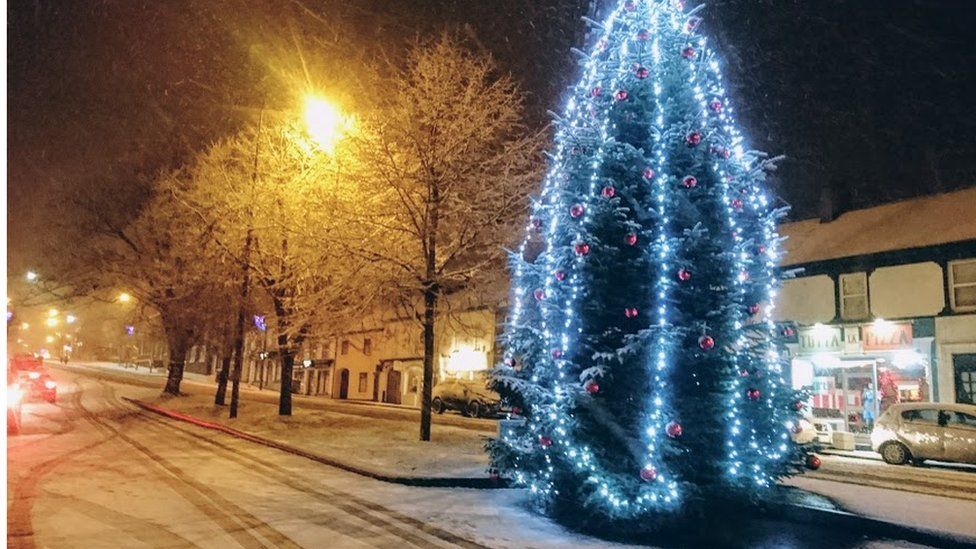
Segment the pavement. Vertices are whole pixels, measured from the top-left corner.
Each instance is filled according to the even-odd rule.
[[[282,451],[189,424],[177,423],[131,406],[123,397],[151,400],[159,394],[160,383],[119,383],[95,371],[55,370],[60,386],[59,404],[31,403],[25,410],[25,433],[8,439],[8,544],[12,547],[458,547],[605,547],[624,546],[574,533],[531,511],[525,490],[482,490],[401,486],[367,478]],[[976,504],[966,500],[848,484],[817,478],[800,478],[802,488],[825,493],[864,515],[976,537]],[[889,543],[850,528],[826,527],[821,523],[760,519],[738,535],[733,546],[766,547],[881,547]]]

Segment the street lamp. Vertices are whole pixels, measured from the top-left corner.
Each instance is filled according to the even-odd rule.
[[[58,309],[54,308],[48,310],[48,316],[54,318],[52,317],[57,317],[59,313]]]
[[[65,320],[67,324],[72,324],[78,319],[73,315],[70,314],[66,315]]]
[[[20,325],[21,330],[27,330],[30,328],[30,324],[27,322],[22,322]]]
[[[33,271],[27,271],[26,276],[26,280],[29,282],[34,282],[38,277],[37,273]]]
[[[321,150],[331,152],[349,125],[349,120],[332,103],[325,99],[317,96],[308,96],[305,100],[305,108],[304,117],[307,130],[310,137]]]
[[[129,293],[125,292],[121,292],[118,296],[117,300],[121,303],[127,303],[131,301],[132,297]]]
[[[55,327],[59,324],[58,318],[54,317],[49,317],[45,322],[48,327]]]

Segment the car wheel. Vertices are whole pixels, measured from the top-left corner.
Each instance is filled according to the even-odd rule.
[[[434,413],[439,414],[443,414],[445,410],[443,401],[439,398],[434,398],[431,404],[431,408]]]
[[[482,406],[480,402],[476,401],[471,401],[468,405],[467,409],[468,415],[472,417],[477,418],[481,417],[482,413]]]
[[[880,450],[881,456],[886,463],[894,465],[902,465],[909,461],[911,458],[909,450],[902,444],[897,442],[887,442]]]

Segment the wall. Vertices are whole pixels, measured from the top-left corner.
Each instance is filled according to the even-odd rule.
[[[831,321],[835,315],[835,303],[834,284],[831,278],[825,275],[800,277],[784,281],[779,293],[774,311],[775,320],[788,320],[803,324],[826,323]]]
[[[933,316],[940,313],[945,305],[942,268],[936,263],[928,262],[878,268],[869,277],[870,304],[872,313],[878,317],[887,318],[902,318],[926,316]]]

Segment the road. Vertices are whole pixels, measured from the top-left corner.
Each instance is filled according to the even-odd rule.
[[[609,547],[615,544],[573,533],[527,510],[523,491],[419,488],[387,484],[354,475],[276,450],[142,412],[120,399],[134,388],[73,372],[55,371],[61,390],[58,405],[30,404],[25,411],[24,434],[8,439],[8,544],[12,547],[469,547]],[[860,546],[865,540],[847,533],[825,533],[812,527],[766,522],[741,539],[753,546],[816,546],[827,542],[843,546]]]

